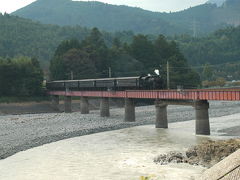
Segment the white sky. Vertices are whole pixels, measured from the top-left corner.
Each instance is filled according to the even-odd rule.
[[[205,3],[208,0],[97,0],[103,2],[110,4],[125,5],[136,7],[139,7],[145,9],[153,11],[165,12],[176,11],[182,10],[193,6]],[[36,0],[0,0],[0,12],[4,13],[5,12],[10,13],[33,2]],[[85,1],[89,1],[87,0],[82,0]]]

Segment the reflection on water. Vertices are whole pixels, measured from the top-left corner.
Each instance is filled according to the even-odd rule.
[[[153,159],[156,155],[172,151],[184,151],[190,146],[198,143],[209,138],[205,136],[194,136],[194,121],[188,121],[186,122],[169,124],[169,129],[157,129],[152,125],[131,128],[108,132],[99,133],[65,140],[49,144],[22,152],[6,159],[0,161],[0,179],[3,180],[89,180],[139,180],[141,176],[154,175],[158,177],[154,179],[180,180],[191,179],[200,175],[204,169],[202,167],[192,166],[185,164],[173,164],[162,166],[154,164]],[[240,114],[219,118],[212,118],[210,122],[212,134],[217,135],[217,131],[226,127],[233,127],[240,124],[239,118]]]
[[[187,133],[183,131],[179,131],[173,128],[165,130],[161,129],[155,129],[154,126],[142,126],[133,128],[101,133],[85,136],[65,140],[35,148],[24,152],[19,153],[7,159],[0,161],[0,179],[16,179],[25,180],[32,179],[36,180],[40,179],[45,180],[59,179],[64,180],[68,179],[89,180],[138,180],[140,176],[156,175],[162,179],[190,179],[194,176],[199,175],[204,168],[191,166],[186,164],[175,164],[163,166],[157,165],[153,163],[153,158],[158,154],[175,150],[183,151],[190,145],[205,138],[195,136],[191,133]]]

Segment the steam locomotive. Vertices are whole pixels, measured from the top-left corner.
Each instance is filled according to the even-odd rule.
[[[158,75],[154,75],[156,76],[142,76],[130,77],[110,78],[94,79],[72,80],[67,80],[55,81],[47,82],[47,89],[50,90],[74,90],[93,91],[100,90],[102,91],[111,90],[115,91],[120,90],[118,91],[127,90],[133,90],[142,89],[146,90],[157,89],[164,89],[165,85],[163,79]]]

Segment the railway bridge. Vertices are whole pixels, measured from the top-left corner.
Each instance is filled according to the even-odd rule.
[[[208,100],[221,101],[240,101],[240,89],[197,89],[193,90],[137,90],[115,91],[70,91],[72,90],[59,91],[49,90],[48,94],[52,96],[52,103],[55,108],[58,108],[59,102],[59,96],[64,96],[64,104],[65,112],[68,113],[72,112],[71,105],[72,97],[76,96],[80,98],[80,110],[82,114],[89,114],[89,109],[88,98],[90,97],[101,98],[100,107],[100,116],[105,117],[110,117],[109,98],[125,98],[125,115],[124,120],[127,122],[135,122],[135,108],[134,99],[155,99],[156,117],[156,128],[168,128],[167,109],[167,105],[186,105],[193,106],[195,110],[196,117],[195,130],[196,134],[201,135],[210,135],[209,112],[208,114],[209,105]]]

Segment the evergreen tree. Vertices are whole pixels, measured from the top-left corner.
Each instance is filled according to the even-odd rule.
[[[144,73],[148,73],[153,70],[154,66],[156,66],[156,61],[154,48],[153,43],[149,40],[148,40],[147,36],[143,35],[136,35],[138,36],[134,36],[133,41],[130,45],[129,52],[131,56],[140,62],[144,65],[144,69],[142,69],[143,74]]]
[[[76,40],[66,40],[61,43],[56,50],[55,55],[52,59],[51,62],[50,67],[51,79],[54,80],[58,80],[71,79],[71,74],[73,74],[73,78],[76,79],[91,78],[95,78],[97,77],[95,65],[90,56],[87,52],[81,49],[81,47],[80,43]]]
[[[79,49],[72,49],[70,50],[62,56],[62,60],[65,68],[65,79],[71,79],[71,74],[73,75],[73,79],[81,79],[96,78],[96,69],[94,64],[87,53]]]
[[[110,63],[109,58],[108,49],[104,41],[103,36],[100,31],[96,28],[93,28],[90,34],[82,43],[82,49],[88,53],[90,58],[94,63],[99,77],[107,77],[108,75],[108,67],[110,67]]]

